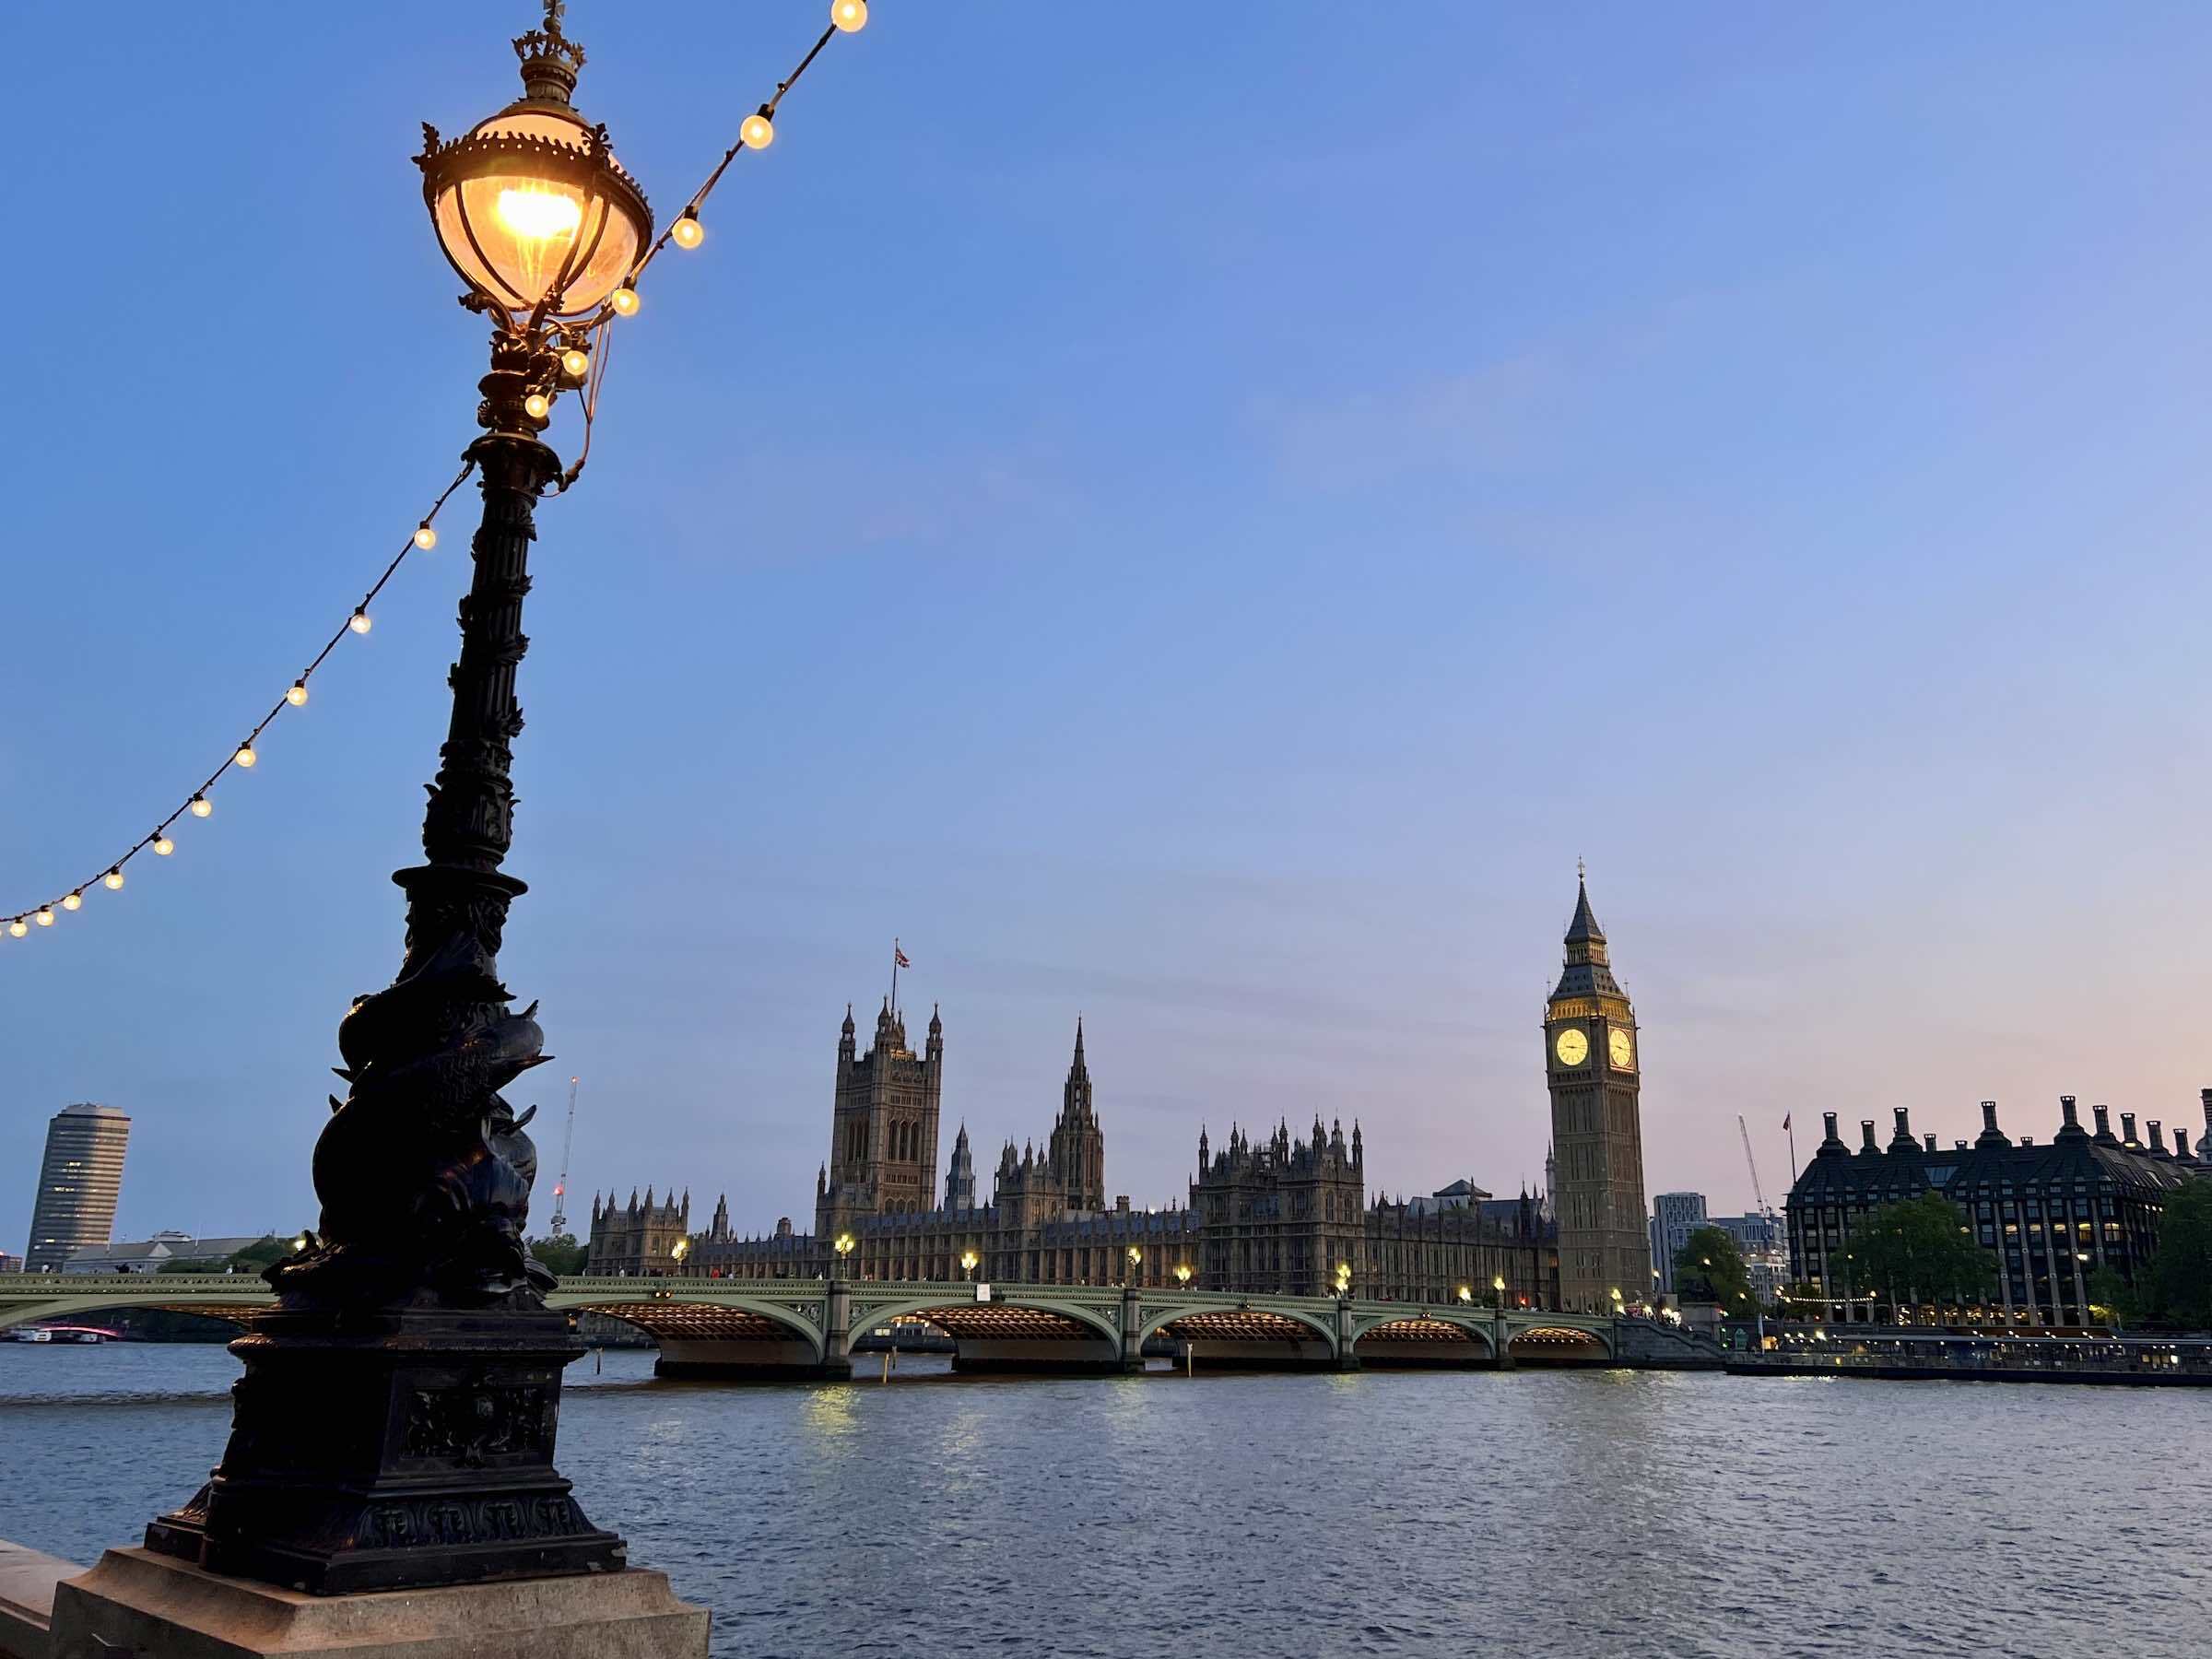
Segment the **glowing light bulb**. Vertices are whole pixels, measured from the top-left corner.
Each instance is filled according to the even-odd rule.
[[[830,15],[833,25],[841,32],[856,32],[866,24],[868,14],[868,7],[865,0],[835,0],[830,8]]]
[[[174,852],[174,841],[165,832],[158,831],[150,844],[157,855],[167,857]]]
[[[561,236],[572,236],[582,224],[582,208],[578,202],[569,194],[535,188],[500,190],[495,209],[500,224],[519,237],[541,241]]]
[[[364,609],[358,607],[349,619],[348,627],[357,634],[365,634],[370,630],[372,624],[369,616]]]
[[[588,352],[578,347],[569,347],[561,355],[560,360],[563,371],[572,379],[582,380],[589,371],[590,359]]]
[[[81,908],[83,902],[81,890],[76,890],[67,895],[62,901],[64,910],[74,912]]]
[[[10,921],[7,930],[11,936],[18,938],[25,936],[29,930],[22,917],[16,917]]]
[[[675,223],[671,230],[672,240],[680,247],[688,250],[697,248],[703,241],[703,228],[694,213],[687,210]]]
[[[765,149],[773,141],[774,130],[771,123],[766,115],[757,113],[747,118],[741,125],[740,134],[741,142],[747,147],[755,150]]]
[[[36,923],[42,927],[51,927],[55,921],[54,913],[51,907],[42,907],[36,914]]]
[[[286,692],[286,700],[290,706],[299,707],[305,705],[309,699],[309,693],[303,679],[296,682]]]
[[[233,757],[234,763],[241,768],[251,768],[257,762],[257,756],[251,744],[247,743],[241,746]]]
[[[202,794],[195,794],[189,804],[189,810],[193,816],[204,819],[212,814],[212,803]]]
[[[110,890],[120,890],[124,885],[125,878],[119,866],[112,868],[102,878],[103,885]]]
[[[619,315],[626,317],[633,315],[639,311],[640,300],[634,289],[625,285],[614,289],[610,297],[611,308]]]
[[[427,551],[433,549],[437,544],[437,534],[433,527],[426,521],[418,526],[412,538],[414,546],[420,550]]]
[[[550,402],[544,394],[533,393],[525,398],[524,406],[526,413],[533,418],[545,418],[549,411]]]

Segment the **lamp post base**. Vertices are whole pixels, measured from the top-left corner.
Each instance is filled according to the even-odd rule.
[[[629,1570],[587,1579],[545,1579],[329,1598],[222,1577],[143,1549],[109,1550],[92,1570],[56,1586],[49,1653],[53,1659],[91,1659],[122,1653],[195,1655],[203,1658],[328,1654],[351,1659],[707,1659],[710,1611],[680,1602],[661,1572]]]
[[[287,1312],[274,1314],[229,1347],[246,1368],[234,1388],[234,1427],[220,1466],[191,1503],[147,1526],[147,1548],[220,1574],[248,1578],[316,1595],[455,1585],[519,1578],[618,1572],[626,1566],[626,1545],[587,1520],[552,1464],[562,1368],[584,1351],[560,1313],[499,1307],[479,1312],[415,1307],[373,1312]]]

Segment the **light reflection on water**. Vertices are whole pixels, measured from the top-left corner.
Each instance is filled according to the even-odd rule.
[[[891,1385],[747,1387],[653,1383],[648,1353],[613,1351],[600,1377],[576,1367],[563,1409],[560,1461],[590,1514],[716,1615],[716,1653],[724,1654],[1458,1654],[1469,1650],[1605,1655],[2194,1653],[2212,1603],[2212,1571],[2196,1551],[2206,1397],[2191,1392],[1606,1372],[968,1381],[907,1358]],[[191,1492],[221,1448],[234,1363],[217,1347],[0,1347],[0,1536],[84,1561]]]

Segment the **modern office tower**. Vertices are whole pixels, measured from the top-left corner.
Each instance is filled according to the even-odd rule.
[[[51,1120],[35,1199],[25,1269],[31,1273],[61,1271],[74,1251],[84,1246],[106,1246],[112,1240],[131,1121],[126,1113],[106,1105],[81,1103],[66,1107]]]

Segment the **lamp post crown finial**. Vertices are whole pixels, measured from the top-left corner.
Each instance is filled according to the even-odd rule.
[[[568,104],[586,57],[582,44],[566,36],[561,23],[566,10],[565,0],[545,0],[545,25],[514,39],[512,42],[520,63],[527,100]]]

